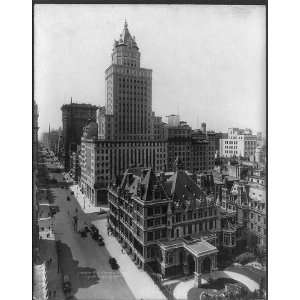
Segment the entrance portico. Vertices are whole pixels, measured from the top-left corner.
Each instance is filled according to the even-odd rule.
[[[217,261],[216,257],[218,252],[217,248],[208,242],[204,240],[194,240],[178,239],[160,244],[161,252],[161,269],[162,275],[168,277],[173,275],[171,274],[182,272],[184,276],[188,276],[194,274],[195,286],[198,287],[201,285],[201,274],[208,273],[217,270]]]
[[[195,287],[200,287],[201,285],[201,275],[204,273],[209,273],[216,270],[217,269],[216,265],[217,259],[216,261],[216,256],[218,252],[217,248],[206,241],[202,240],[191,244],[185,244],[184,248],[188,252],[190,256],[193,256],[195,265],[194,277],[195,283]]]

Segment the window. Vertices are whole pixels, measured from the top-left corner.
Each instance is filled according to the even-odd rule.
[[[156,230],[158,231],[155,231],[155,239],[160,239],[160,230]]]
[[[177,213],[176,216],[176,222],[180,222],[181,218],[181,214],[179,213]]]
[[[153,208],[149,208],[147,209],[148,213],[148,216],[152,216],[153,214]]]
[[[156,218],[155,221],[155,225],[157,225],[155,226],[160,225],[160,218]]]
[[[153,232],[148,232],[147,235],[148,237],[148,241],[152,241],[153,239]]]
[[[151,220],[147,220],[147,226],[149,227],[153,226],[154,222],[153,223],[153,219],[149,219]]]
[[[252,220],[253,218],[253,213],[250,214],[251,218]]]
[[[160,214],[160,207],[155,207],[155,214]]]
[[[258,227],[258,231],[260,234],[261,230],[261,227],[259,225]]]
[[[260,222],[261,218],[262,217],[258,216],[258,222]]]
[[[253,229],[253,223],[251,223],[251,229]]]

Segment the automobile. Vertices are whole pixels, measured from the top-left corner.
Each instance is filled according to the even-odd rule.
[[[74,195],[74,191],[71,191],[71,195]]]
[[[98,233],[99,235],[99,231],[97,227],[93,224],[91,224],[89,228],[91,233]]]
[[[68,201],[70,201],[70,197],[68,195],[66,199]]]
[[[119,266],[115,258],[111,257],[109,258],[109,262],[110,264],[112,269],[115,270],[119,269]]]
[[[70,279],[68,275],[64,275],[63,278],[63,290],[65,294],[68,293],[72,292],[71,291],[71,284]]]
[[[99,246],[104,246],[105,244],[103,240],[104,239],[99,239],[98,238],[97,243]]]
[[[86,233],[91,232],[88,226],[86,225],[84,228],[84,229]]]
[[[85,229],[81,229],[79,232],[79,233],[81,236],[82,237],[87,237],[87,231],[86,233]]]

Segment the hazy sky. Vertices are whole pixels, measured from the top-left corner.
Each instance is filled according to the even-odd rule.
[[[200,127],[202,121],[207,122],[207,128],[219,131],[226,131],[228,127],[250,128],[256,131],[265,131],[266,82],[265,57],[265,8],[261,6],[153,5],[35,5],[35,98],[39,107],[39,119],[40,133],[48,129],[48,123],[53,129],[61,126],[61,106],[73,97],[73,102],[84,102],[100,105],[105,105],[105,82],[104,71],[110,65],[113,42],[121,33],[126,17],[130,33],[135,36],[141,53],[141,67],[153,69],[152,96],[153,109],[157,115],[165,116],[176,112],[194,128]]]

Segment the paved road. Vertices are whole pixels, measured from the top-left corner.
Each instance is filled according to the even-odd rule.
[[[105,215],[100,216],[96,214],[85,214],[81,209],[77,202],[68,189],[56,187],[52,187],[50,196],[53,200],[55,204],[59,206],[59,211],[55,216],[54,229],[57,237],[60,241],[59,246],[59,259],[62,273],[69,275],[73,289],[71,299],[82,300],[111,300],[127,300],[135,299],[133,295],[119,271],[113,271],[108,263],[109,255],[105,247],[99,247],[91,237],[83,238],[73,230],[72,217],[77,213],[79,219],[79,223],[87,221],[87,222],[106,217]],[[63,181],[62,175],[57,173],[50,173],[50,175],[57,179],[59,182]],[[66,197],[69,196],[71,200],[67,202]]]

